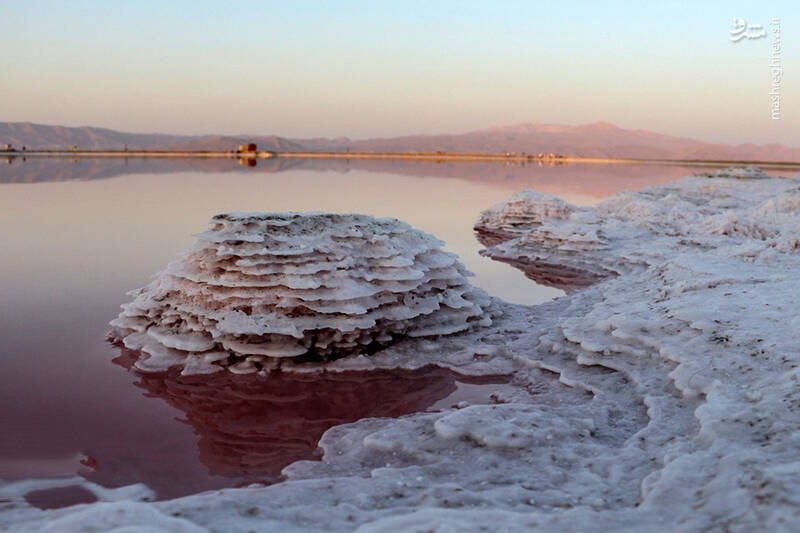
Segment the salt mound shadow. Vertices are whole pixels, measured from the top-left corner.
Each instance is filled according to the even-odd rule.
[[[174,498],[202,490],[259,483],[274,483],[282,480],[281,470],[295,461],[319,459],[322,455],[317,443],[328,428],[368,418],[397,417],[426,410],[452,396],[463,384],[478,385],[481,392],[471,401],[490,403],[489,390],[509,382],[509,376],[466,377],[440,367],[429,366],[419,369],[297,373],[291,372],[271,372],[266,378],[256,374],[238,376],[228,372],[191,376],[181,375],[179,367],[162,372],[136,372],[134,385],[142,390],[146,396],[160,399],[184,414],[179,420],[191,426],[198,436],[197,451],[173,446],[168,442],[143,443],[133,448],[121,447],[94,451],[98,468],[84,477],[105,486],[115,486],[135,481],[146,483],[160,499]],[[184,472],[182,468],[191,468],[184,458],[196,455],[208,471],[208,478],[199,480],[193,470]],[[114,363],[130,370],[141,354],[123,348]],[[152,460],[145,462],[138,460],[144,453]]]

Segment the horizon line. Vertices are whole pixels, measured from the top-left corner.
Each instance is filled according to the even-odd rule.
[[[217,137],[241,138],[264,137],[274,137],[291,141],[323,139],[331,140],[344,139],[352,141],[388,140],[415,137],[457,136],[523,126],[535,126],[569,128],[571,129],[589,126],[609,126],[618,130],[632,132],[644,132],[682,140],[713,145],[734,147],[750,145],[755,146],[777,146],[793,149],[800,149],[800,145],[792,145],[782,144],[778,142],[758,143],[750,141],[733,144],[729,143],[703,140],[692,137],[668,134],[642,128],[626,128],[606,120],[601,120],[593,122],[572,124],[563,124],[539,122],[520,122],[512,124],[496,125],[455,133],[451,132],[441,133],[411,133],[381,136],[352,138],[346,135],[328,136],[321,135],[315,136],[292,137],[274,133],[246,133],[232,134],[210,133],[175,133],[160,131],[135,131],[111,128],[111,127],[89,125],[71,126],[60,124],[50,124],[28,121],[0,121],[0,124],[12,124],[74,129],[86,129],[105,130],[123,134],[144,135],[160,135],[182,137],[212,138]]]

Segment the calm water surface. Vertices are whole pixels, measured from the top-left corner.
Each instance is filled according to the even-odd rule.
[[[533,305],[560,295],[560,291],[536,285],[512,267],[483,258],[471,227],[482,210],[525,187],[556,194],[571,202],[586,206],[624,189],[665,182],[695,171],[679,167],[615,166],[508,167],[497,164],[452,164],[364,162],[274,162],[251,169],[238,169],[230,161],[192,162],[27,160],[0,166],[0,424],[0,479],[79,474],[108,487],[144,481],[163,499],[212,488],[278,480],[281,467],[299,458],[314,458],[317,439],[328,426],[369,416],[391,416],[448,405],[449,399],[488,397],[492,384],[472,383],[443,371],[340,376],[313,383],[301,378],[274,379],[266,386],[251,376],[216,375],[210,378],[181,378],[172,374],[142,376],[129,371],[130,355],[104,341],[109,322],[128,298],[124,292],[141,286],[194,241],[192,234],[205,230],[209,217],[225,211],[335,211],[397,217],[442,239],[476,275],[473,283],[508,301]]]

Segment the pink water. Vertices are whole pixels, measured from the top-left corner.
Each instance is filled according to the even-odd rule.
[[[173,374],[142,376],[128,370],[129,355],[104,340],[109,322],[128,298],[124,292],[140,286],[186,248],[212,215],[227,211],[340,211],[398,217],[441,238],[477,276],[472,281],[492,294],[517,303],[535,304],[561,294],[558,290],[538,285],[510,266],[481,257],[472,227],[480,211],[526,187],[557,194],[574,203],[591,204],[620,190],[665,182],[692,171],[673,167],[508,167],[485,164],[381,164],[324,167],[317,163],[306,168],[233,168],[195,168],[183,163],[127,169],[118,161],[105,168],[99,162],[29,161],[0,167],[0,422],[0,478],[11,479],[79,474],[108,488],[143,481],[162,498],[253,482],[275,482],[284,466],[297,459],[318,457],[317,441],[327,427],[369,416],[396,416],[461,400],[490,401],[491,390],[503,382],[473,383],[442,370],[311,377],[275,376],[268,379],[224,374],[199,378],[182,378]],[[41,507],[67,505],[88,497],[75,488],[31,493],[28,501]],[[81,177],[107,178],[82,182]]]

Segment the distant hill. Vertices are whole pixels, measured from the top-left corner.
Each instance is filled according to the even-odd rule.
[[[259,149],[272,150],[304,150],[302,146],[282,138],[274,136],[240,136],[234,137],[203,135],[175,135],[154,133],[148,134],[122,132],[104,128],[86,127],[71,127],[44,125],[30,123],[0,122],[0,146],[8,143],[17,148],[24,146],[30,149],[68,149],[73,146],[90,150],[148,149],[205,150],[232,150],[240,144],[254,142],[259,145]]]
[[[17,147],[25,146],[31,149],[67,149],[74,145],[84,149],[122,149],[127,145],[129,149],[230,150],[245,142],[255,142],[260,150],[285,151],[443,152],[536,154],[547,153],[588,157],[619,157],[665,159],[701,159],[755,161],[787,161],[800,162],[800,149],[775,144],[761,145],[750,144],[732,145],[709,143],[692,139],[669,136],[643,130],[629,130],[604,122],[574,126],[530,123],[484,129],[461,134],[422,135],[354,140],[346,137],[328,138],[290,139],[276,136],[245,135],[229,136],[198,135],[193,136],[129,133],[100,128],[86,127],[79,128],[21,123],[0,122],[0,144],[10,143]]]
[[[599,122],[594,124],[570,126],[531,123],[485,129],[462,134],[448,135],[424,135],[356,140],[344,138],[330,139],[302,139],[295,141],[313,150],[382,152],[387,151],[419,152],[512,153],[523,154],[553,153],[572,156],[593,157],[617,157],[671,159],[694,159],[794,161],[800,161],[800,148],[789,148],[775,144],[764,145],[744,144],[736,146],[709,143],[686,138],[669,136],[647,131],[623,129],[605,122]]]
[[[131,149],[138,149],[156,147],[174,143],[186,142],[197,137],[159,134],[149,134],[127,133],[103,128],[85,127],[71,127],[44,125],[30,123],[0,122],[0,146],[9,143],[18,148],[25,146],[31,149],[67,149],[74,145],[84,149],[124,149],[126,145]]]

